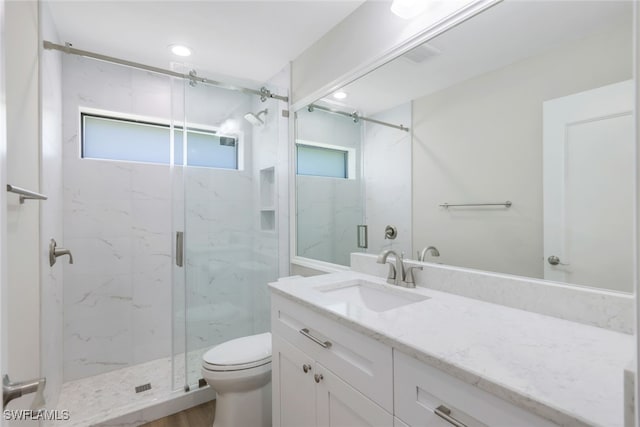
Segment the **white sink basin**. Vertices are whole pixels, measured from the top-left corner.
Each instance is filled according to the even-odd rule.
[[[327,285],[317,288],[317,290],[327,295],[336,301],[363,307],[369,310],[377,312],[382,312],[429,299],[429,297],[398,288],[392,288],[376,283],[363,280],[354,280],[348,282],[332,285]]]

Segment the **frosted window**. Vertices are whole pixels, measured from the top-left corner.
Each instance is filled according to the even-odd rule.
[[[87,158],[167,164],[170,162],[170,127],[166,125],[111,118],[82,114],[83,131],[82,148],[82,157]],[[187,166],[194,166],[231,169],[238,169],[238,146],[236,138],[216,135],[214,131],[205,131],[189,129],[187,133]],[[175,129],[175,164],[183,164],[183,129]]]
[[[297,147],[297,175],[304,175],[319,176],[341,178],[348,178],[348,151],[298,144]]]
[[[187,166],[193,166],[210,167],[232,169],[238,169],[237,152],[237,142],[235,138],[222,136],[218,136],[212,133],[188,130],[187,135]],[[175,164],[183,164],[183,152],[182,150],[183,134],[182,130],[176,130],[174,142],[176,150],[175,159]]]

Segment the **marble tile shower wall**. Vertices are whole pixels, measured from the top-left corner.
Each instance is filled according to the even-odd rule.
[[[311,176],[296,176],[297,230],[297,256],[345,265],[349,265],[350,253],[357,251],[356,232],[356,224],[361,224],[363,219],[362,182],[360,176],[361,172],[362,128],[347,118],[318,111],[313,112],[301,111],[296,112],[297,139],[300,140],[352,148],[356,149],[356,164],[355,179],[341,179]]]
[[[253,246],[254,258],[248,265],[242,264],[250,273],[256,286],[251,294],[253,315],[253,333],[259,333],[270,329],[270,297],[266,278],[277,279],[280,275],[288,276],[289,256],[288,249],[289,245],[288,218],[283,218],[288,212],[288,179],[289,168],[287,155],[289,147],[288,132],[288,120],[282,116],[281,110],[286,109],[287,105],[272,99],[264,103],[255,96],[252,101],[252,111],[268,110],[264,126],[253,128],[253,176],[257,178],[253,182],[254,203],[259,207],[253,219],[254,227],[259,231],[254,234]],[[273,208],[275,212],[273,229],[262,225],[259,209],[266,208]],[[273,169],[273,186],[270,192],[262,178],[261,173]],[[272,84],[269,89],[276,93],[284,93],[287,91]],[[280,261],[284,261],[284,267],[281,266]]]
[[[355,224],[361,224],[363,219],[362,190],[360,179],[349,180],[308,176],[297,176],[297,227],[300,231],[297,236],[297,251],[299,256],[344,265],[349,265],[350,254],[357,251]]]
[[[172,323],[172,213],[183,200],[172,200],[172,181],[169,166],[83,159],[79,155],[79,107],[85,107],[169,119],[172,113],[170,80],[164,77],[80,58],[65,57],[63,79],[64,190],[65,244],[74,252],[75,264],[65,266],[64,301],[64,375],[66,381],[97,374],[170,355]],[[245,166],[241,172],[189,167],[184,175],[184,218],[186,230],[186,299],[188,311],[177,309],[175,329],[184,330],[184,321],[188,322],[186,341],[189,350],[204,348],[255,329],[255,323],[241,321],[251,317],[256,296],[252,289],[268,282],[263,273],[274,261],[253,247],[265,247],[265,242],[255,238],[257,212],[251,135],[252,129],[241,117],[251,109],[251,99],[240,93],[225,93],[204,87],[187,92],[188,121],[199,124],[218,125],[226,118],[234,117],[241,126],[245,144]],[[184,344],[176,343],[173,352],[184,351]]]
[[[359,252],[356,246],[356,232],[354,224],[368,224],[368,253],[378,253],[384,249],[392,249],[411,255],[411,196],[407,189],[411,187],[411,137],[409,133],[367,122],[363,122],[362,129],[344,118],[319,112],[298,112],[299,139],[357,147],[358,169],[362,158],[363,179],[343,180],[310,176],[297,176],[298,230],[298,255],[349,266],[351,252]],[[407,103],[375,115],[376,119],[392,123],[411,126],[411,104]],[[396,226],[399,236],[394,240],[384,239],[386,225]]]
[[[253,216],[252,174],[250,170],[242,172],[206,169],[190,169],[185,175],[186,219],[186,256],[187,340],[187,351],[203,349],[228,339],[248,334],[252,330],[250,294],[254,284],[250,272],[238,265],[238,259],[252,260]],[[183,319],[182,312],[176,318]]]
[[[63,123],[64,243],[74,254],[74,265],[65,265],[64,296],[64,380],[69,381],[101,373],[169,355],[171,332],[170,304],[171,242],[171,198],[169,170],[167,166],[80,159],[79,112],[81,106],[153,117],[170,118],[171,112],[169,80],[165,78],[77,57],[65,56],[63,60]]]

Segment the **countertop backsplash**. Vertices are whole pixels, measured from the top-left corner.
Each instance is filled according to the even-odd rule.
[[[616,331],[629,334],[634,333],[634,304],[633,295],[597,289],[514,276],[430,263],[406,260],[406,264],[423,266],[423,270],[414,270],[416,285],[483,301],[497,304]],[[378,255],[357,253],[351,253],[351,270],[386,278],[388,266],[375,263]]]

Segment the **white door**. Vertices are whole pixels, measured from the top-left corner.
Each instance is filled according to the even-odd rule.
[[[315,372],[314,361],[309,356],[278,336],[273,334],[272,361],[273,401],[273,427],[312,427],[316,425],[316,394],[313,378]]]
[[[322,375],[313,379],[317,382],[317,412],[318,426],[327,427],[371,427],[375,426],[386,427],[393,425],[393,416],[342,380],[326,368],[317,362],[315,375]]]
[[[635,177],[635,160],[633,110],[633,81],[626,81],[545,102],[543,106],[544,132],[543,136],[544,214],[544,279],[629,292],[633,292],[633,240]]]

